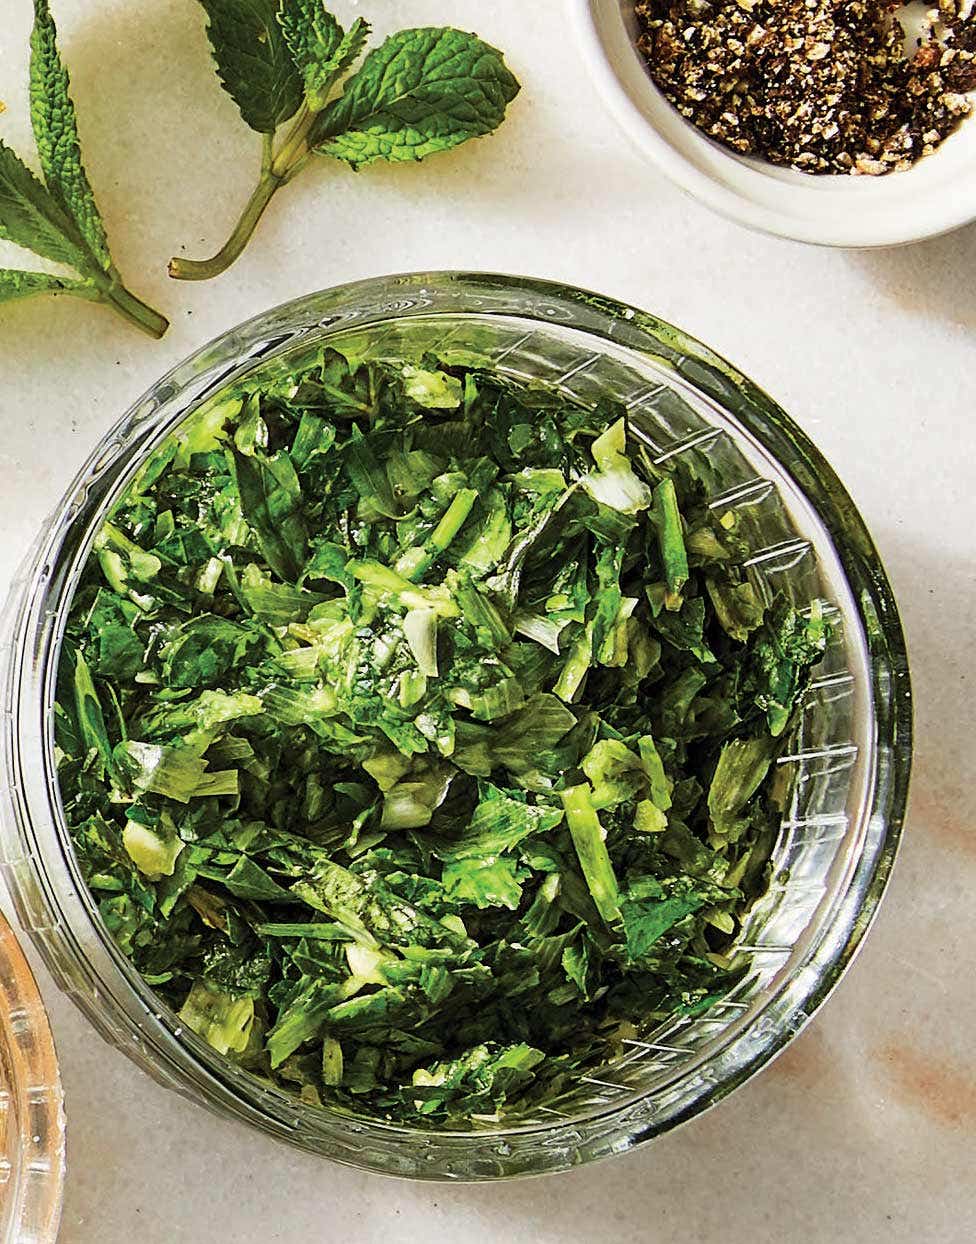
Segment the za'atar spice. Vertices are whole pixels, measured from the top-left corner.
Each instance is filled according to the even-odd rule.
[[[940,145],[973,109],[967,93],[976,88],[976,21],[974,0],[940,0],[939,7],[928,12],[920,33],[909,42],[899,13],[902,6],[881,0],[641,0],[635,5],[640,31],[638,44],[654,81],[677,110],[709,136],[736,151],[811,173],[883,174],[908,167]]]

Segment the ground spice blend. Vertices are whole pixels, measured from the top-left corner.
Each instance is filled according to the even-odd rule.
[[[908,167],[936,148],[973,109],[967,93],[976,88],[976,0],[942,0],[906,53],[905,28],[895,15],[901,6],[876,0],[642,0],[635,6],[641,32],[638,44],[656,84],[681,114],[714,139],[736,151],[811,173],[883,174]]]

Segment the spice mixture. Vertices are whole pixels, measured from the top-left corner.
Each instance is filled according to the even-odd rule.
[[[652,79],[680,112],[708,135],[736,151],[813,173],[881,174],[906,168],[936,148],[973,109],[966,93],[976,88],[976,22],[974,0],[940,0],[938,9],[930,11],[913,53],[906,54],[906,32],[896,15],[902,6],[882,0],[642,0],[635,6],[641,30],[638,46],[647,60]]]

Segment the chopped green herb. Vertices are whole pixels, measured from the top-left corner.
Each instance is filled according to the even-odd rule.
[[[56,724],[62,798],[78,857],[106,925],[158,995],[221,1054],[310,1102],[338,1102],[381,1118],[452,1125],[544,1104],[616,1050],[614,1033],[707,1008],[736,982],[743,963],[729,953],[745,912],[763,890],[778,818],[770,778],[797,703],[828,636],[820,612],[762,600],[691,468],[675,458],[664,475],[634,443],[621,410],[582,407],[466,362],[361,363],[328,347],[283,375],[253,377],[203,407],[149,457],[99,533],[72,607],[62,652]]]

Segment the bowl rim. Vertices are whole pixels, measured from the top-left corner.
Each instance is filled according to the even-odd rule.
[[[726,219],[767,235],[836,249],[875,249],[912,244],[944,235],[976,221],[976,194],[944,194],[925,212],[899,214],[893,224],[882,225],[863,212],[853,212],[821,222],[815,214],[789,214],[764,203],[744,189],[732,189],[701,169],[694,161],[664,137],[641,110],[613,64],[599,26],[597,10],[604,7],[603,0],[566,0],[578,42],[593,82],[605,106],[636,149],[679,188]],[[815,204],[824,185],[845,185],[860,193],[878,179],[799,173],[741,157],[705,136],[669,104],[672,113],[689,135],[689,142],[705,139],[712,157],[741,173],[743,169],[783,186],[782,176],[793,172],[800,179],[788,185],[793,202]],[[621,32],[632,48],[634,44],[621,15],[624,0],[610,0],[619,7]],[[648,74],[647,89],[664,98]],[[900,175],[892,172],[883,181]]]
[[[371,278],[296,298],[223,333],[169,372],[100,439],[46,526],[17,594],[11,599],[13,643],[7,671],[7,697],[21,712],[7,710],[7,728],[0,737],[8,774],[8,818],[30,842],[39,840],[32,818],[33,798],[47,797],[46,815],[53,816],[51,773],[32,777],[20,764],[17,741],[47,702],[47,694],[33,707],[29,696],[42,681],[50,689],[52,649],[56,656],[61,634],[50,635],[51,617],[65,608],[50,604],[50,577],[70,531],[78,541],[65,558],[69,568],[83,558],[105,505],[104,495],[93,518],[83,513],[96,479],[121,460],[108,492],[115,497],[128,478],[135,450],[143,453],[197,404],[267,358],[296,346],[283,330],[300,320],[320,327],[347,320],[342,309],[365,304],[375,315],[368,323],[388,322],[435,290],[455,302],[440,314],[505,316],[541,326],[558,322],[568,309],[589,320],[572,326],[592,340],[643,354],[698,391],[747,432],[791,480],[825,528],[824,509],[835,519],[829,531],[847,582],[858,581],[860,596],[852,597],[873,658],[865,661],[876,729],[892,746],[883,782],[873,781],[858,816],[876,837],[869,862],[862,852],[855,860],[860,875],[830,912],[828,968],[803,984],[802,1005],[792,1004],[787,1028],[763,1034],[763,1041],[736,1065],[736,1074],[706,1087],[665,1122],[627,1114],[634,1102],[620,1103],[552,1128],[568,1138],[566,1154],[547,1162],[550,1171],[633,1146],[702,1112],[744,1081],[779,1052],[806,1023],[845,971],[873,918],[888,878],[902,828],[911,758],[911,692],[903,636],[890,586],[862,519],[832,469],[785,412],[743,374],[700,342],[652,315],[598,294],[537,279],[471,272],[427,272]],[[204,1083],[208,1105],[273,1130],[278,1137],[308,1148],[302,1106],[230,1065],[189,1033],[168,1045],[160,1037],[172,1038],[136,971],[112,944],[104,947],[123,983],[133,990],[125,1022],[138,1010],[142,1016],[124,1042],[111,1030],[107,1035],[165,1082],[200,1101]],[[315,1111],[318,1136],[354,1131],[373,1142],[357,1165],[420,1178],[457,1178],[456,1172],[415,1159],[408,1170],[394,1170],[372,1150],[408,1137],[427,1147],[426,1160],[448,1166],[466,1142],[528,1142],[545,1130],[537,1124],[488,1132],[424,1132],[419,1129],[348,1118],[327,1109]],[[60,983],[66,982],[62,955],[51,946],[35,907],[52,902],[49,876],[39,897],[32,882],[32,860],[21,858],[6,867],[19,914]],[[86,887],[73,885],[72,899],[99,938],[109,937],[91,913]],[[497,1175],[521,1173],[508,1145],[497,1150]],[[68,992],[105,1036],[107,1025],[75,986]],[[194,380],[199,383],[180,410],[160,420],[159,413]],[[78,869],[57,830],[58,868]],[[607,1125],[586,1144],[576,1128],[594,1120]],[[46,675],[31,665],[39,642],[48,665]],[[881,697],[873,678],[878,662],[888,691]],[[245,1075],[251,1087],[246,1099],[237,1080]],[[41,739],[47,739],[51,723],[42,722]],[[333,1152],[335,1161],[355,1161]]]

